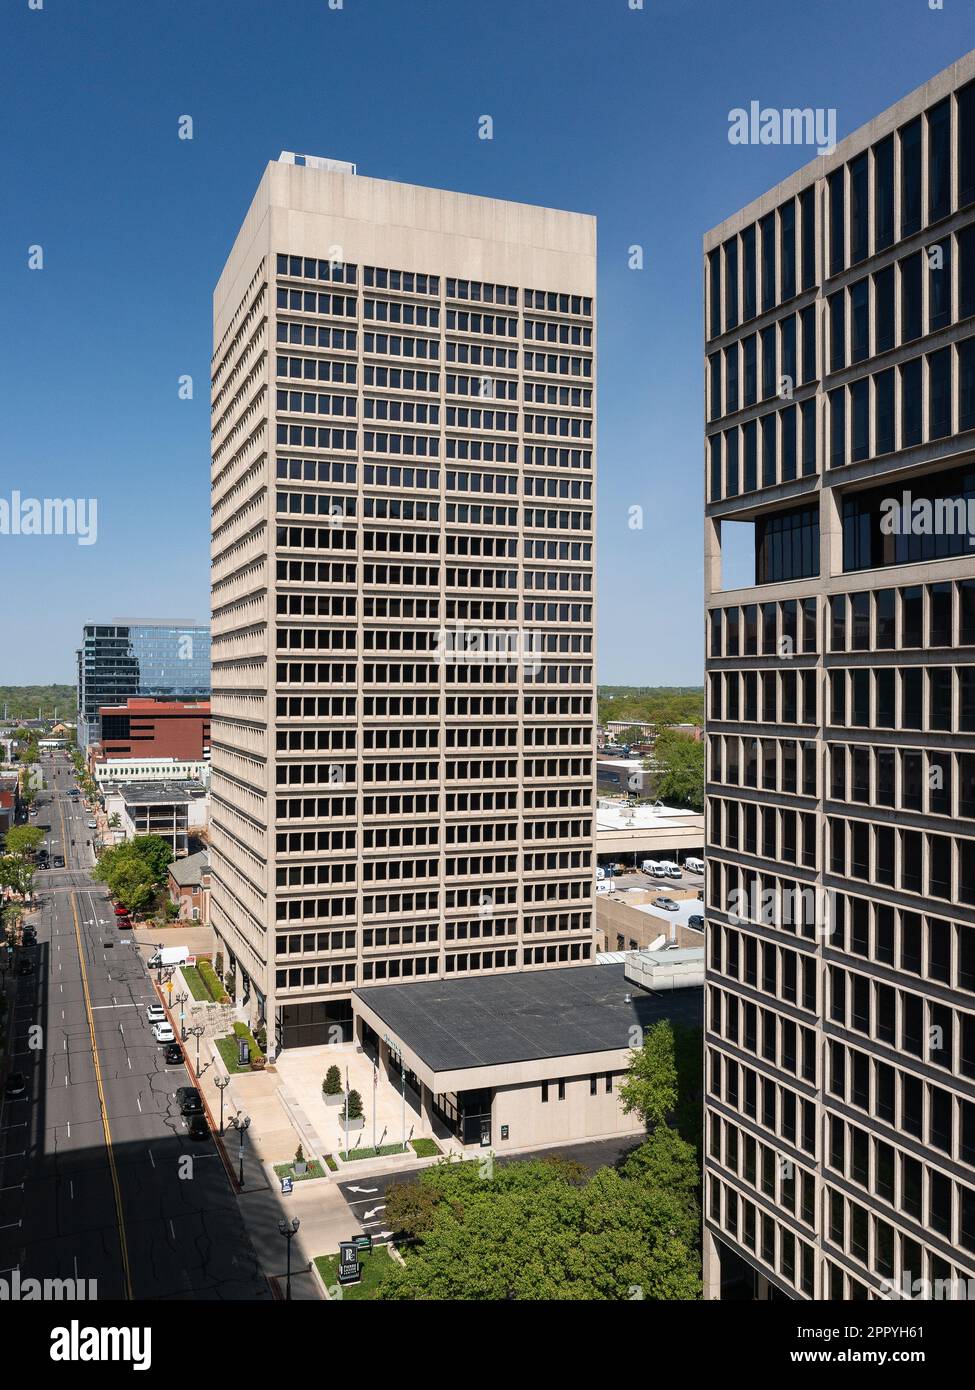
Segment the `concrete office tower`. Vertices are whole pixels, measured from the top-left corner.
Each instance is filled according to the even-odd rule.
[[[212,381],[212,921],[252,1017],[266,1025],[270,1050],[350,1036],[352,986],[592,963],[594,861],[594,219],[586,216],[360,177],[351,165],[287,154],[266,169],[215,291]]]
[[[975,1278],[975,561],[971,500],[975,498],[975,55],[969,55],[708,234],[705,239],[707,388],[706,574],[708,742],[707,832],[708,884],[705,1241],[707,1293],[823,1300],[938,1295],[937,1281]],[[728,572],[736,522],[753,542],[754,569],[743,579]]]

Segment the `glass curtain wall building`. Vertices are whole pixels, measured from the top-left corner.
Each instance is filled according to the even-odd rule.
[[[81,747],[100,740],[99,707],[122,704],[130,697],[151,697],[163,699],[208,699],[210,694],[210,627],[189,621],[162,621],[93,623],[84,625],[83,646],[77,651],[79,725],[78,740]]]
[[[975,60],[971,54],[708,234],[704,246],[706,350],[707,861],[705,1268],[708,1295],[833,1299],[952,1296],[953,1281],[975,1277],[975,506]],[[736,525],[754,531],[755,571],[749,588],[722,588],[722,550]]]

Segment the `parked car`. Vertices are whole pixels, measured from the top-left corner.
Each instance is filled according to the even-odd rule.
[[[27,1085],[26,1078],[24,1074],[20,1072],[12,1072],[8,1077],[4,1087],[4,1094],[7,1099],[16,1099],[26,1095]]]
[[[684,866],[688,872],[696,874],[703,874],[705,870],[705,865],[703,860],[695,857],[687,857],[684,862]]]
[[[165,1011],[162,1005],[157,1003],[152,1003],[147,1006],[146,1011],[147,1020],[151,1023],[165,1021],[166,1017]]]
[[[209,1127],[204,1113],[194,1113],[188,1117],[187,1126],[188,1136],[192,1139],[199,1140],[208,1138],[210,1134]]]
[[[182,1062],[183,1058],[182,1049],[178,1043],[174,1042],[167,1045],[164,1050],[164,1059],[167,1064],[178,1064]]]
[[[170,1043],[175,1041],[175,1034],[170,1024],[165,1021],[161,1021],[152,1024],[152,1032],[157,1043]]]
[[[705,925],[705,917],[701,914],[691,914],[687,920],[687,925],[692,928],[703,930]]]
[[[121,905],[116,905],[114,909],[114,913],[116,917],[127,917],[130,915],[128,909]]]
[[[94,819],[89,819],[87,822],[87,828],[92,830],[97,829],[97,821]]]
[[[189,1086],[178,1087],[176,1094],[176,1100],[182,1115],[202,1114],[203,1108],[201,1095],[197,1088]]]
[[[652,905],[657,908],[664,911],[671,912],[679,910],[679,904],[671,898],[662,896],[658,896],[653,901]]]

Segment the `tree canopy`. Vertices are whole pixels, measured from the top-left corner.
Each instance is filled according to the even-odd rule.
[[[669,1021],[665,1019],[657,1022],[645,1032],[641,1048],[633,1053],[624,1081],[619,1086],[624,1113],[637,1113],[646,1127],[661,1124],[677,1105],[678,1093],[673,1029]]]
[[[671,729],[665,729],[657,737],[654,745],[653,758],[657,766],[655,789],[657,796],[670,803],[687,806],[698,812],[704,811],[705,746],[703,742]]]
[[[395,1199],[392,1213],[387,1193],[387,1218],[409,1222],[415,1242],[406,1254],[405,1267],[393,1266],[377,1291],[380,1298],[402,1300],[627,1300],[631,1299],[692,1300],[700,1296],[696,1203],[657,1180],[653,1154],[627,1174],[604,1167],[582,1181],[575,1165],[539,1160],[496,1164],[485,1173],[479,1161],[439,1164],[420,1173],[412,1196]]]
[[[146,834],[107,849],[99,857],[92,874],[95,878],[105,883],[112,895],[131,911],[142,911],[151,905],[161,884],[165,881],[169,864],[173,858],[172,846],[163,837]]]

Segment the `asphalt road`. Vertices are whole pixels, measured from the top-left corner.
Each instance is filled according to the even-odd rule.
[[[345,1181],[337,1184],[352,1214],[348,1236],[352,1237],[358,1230],[372,1236],[374,1244],[387,1243],[391,1233],[385,1218],[384,1194],[391,1185],[413,1181],[422,1167],[407,1169]],[[640,1138],[630,1135],[606,1140],[582,1142],[522,1153],[506,1158],[502,1152],[494,1151],[494,1159],[506,1162],[528,1161],[539,1158],[558,1158],[579,1162],[591,1172],[602,1166],[613,1166],[621,1155],[636,1146]],[[476,1161],[484,1151],[472,1151],[468,1157]]]
[[[66,868],[37,874],[37,945],[17,952],[33,960],[34,973],[17,979],[12,1068],[28,1074],[27,1097],[2,1102],[0,1113],[0,1277],[18,1268],[23,1278],[97,1280],[97,1298],[271,1300],[271,1294],[241,1220],[237,1203],[212,1140],[190,1140],[174,1099],[176,1087],[189,1083],[184,1066],[167,1067],[146,1021],[145,1006],[156,998],[137,945],[122,943],[105,890],[89,877],[88,813],[65,794],[75,780],[69,762],[60,758],[42,767],[49,790],[39,794],[37,824],[50,824],[49,848],[65,856]]]

